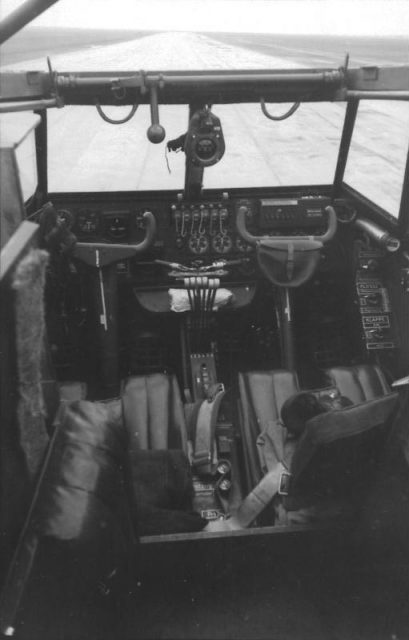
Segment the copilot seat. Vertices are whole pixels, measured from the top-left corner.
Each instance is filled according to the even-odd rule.
[[[373,477],[382,453],[397,399],[397,393],[392,392],[380,368],[372,365],[358,365],[349,367],[334,367],[325,371],[328,387],[312,392],[320,397],[339,395],[348,399],[348,406],[318,414],[307,420],[302,434],[297,436],[289,432],[283,424],[281,414],[284,403],[301,391],[297,374],[289,370],[256,371],[239,374],[243,434],[249,490],[260,485],[266,505],[271,500],[275,507],[275,523],[306,521],[331,513],[344,515],[348,511],[352,514],[359,505]],[[272,477],[271,486],[267,483],[268,474]],[[250,519],[251,514],[242,517]]]

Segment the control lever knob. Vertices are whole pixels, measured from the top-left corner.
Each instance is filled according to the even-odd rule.
[[[151,124],[147,131],[147,136],[150,142],[157,144],[163,141],[166,134],[165,130],[159,122],[159,113],[157,92],[157,88],[154,84],[150,89],[150,98]]]

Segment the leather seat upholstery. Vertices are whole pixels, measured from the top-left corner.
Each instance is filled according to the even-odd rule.
[[[396,405],[397,393],[390,393],[343,409],[321,414],[307,421],[305,430],[298,442],[291,462],[292,488],[290,497],[285,499],[285,505],[288,510],[295,510],[315,500],[334,497],[341,497],[355,503],[361,500],[363,491],[367,489],[373,479],[389,429],[389,419]]]
[[[248,426],[243,431],[243,434],[247,473],[250,488],[260,481],[264,473],[259,459],[256,442],[260,434],[269,422],[279,420],[282,407],[285,401],[300,390],[298,378],[296,372],[285,370],[271,370],[269,371],[260,371],[239,373],[239,386],[241,401],[242,423]]]
[[[123,422],[127,438],[125,462],[125,473],[132,521],[136,522],[139,535],[149,535],[198,531],[202,530],[206,523],[198,513],[193,512],[193,488],[190,465],[187,453],[187,430],[183,406],[176,377],[159,373],[132,377],[124,383],[122,393]]]
[[[123,416],[125,427],[129,437],[131,449],[157,450],[176,449],[187,451],[187,432],[183,406],[176,377],[159,373],[143,376],[130,377],[124,384],[122,394]]]
[[[260,435],[272,429],[278,430],[282,429],[284,442],[282,450],[283,461],[291,473],[291,481],[289,495],[283,498],[282,503],[287,511],[296,511],[323,499],[338,497],[351,501],[358,500],[362,490],[367,486],[382,452],[389,425],[389,419],[396,405],[397,394],[392,392],[380,368],[372,365],[357,365],[350,367],[334,367],[325,371],[328,382],[328,389],[336,387],[341,395],[350,399],[354,405],[320,414],[307,421],[303,434],[297,440],[288,435],[280,422],[280,413],[284,402],[300,390],[296,373],[284,370],[247,372],[239,375],[243,424],[243,436],[248,468],[256,468],[256,472],[247,474],[253,487],[260,481],[266,471],[261,468],[257,454],[256,442],[260,440]]]
[[[390,392],[390,388],[381,369],[376,365],[360,365],[349,367],[333,367],[325,371],[329,384],[337,387],[341,395],[345,396],[351,400],[354,404],[367,401],[384,395]]]

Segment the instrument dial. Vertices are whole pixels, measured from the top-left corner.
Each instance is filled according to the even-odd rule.
[[[201,254],[205,253],[209,248],[209,241],[206,235],[202,234],[196,234],[191,235],[189,239],[188,245],[191,252],[195,254]]]
[[[108,236],[114,239],[122,239],[127,236],[128,228],[128,217],[121,215],[114,215],[112,216],[107,216],[105,220],[105,230]]]
[[[99,224],[98,214],[96,212],[88,211],[83,211],[78,215],[77,224],[80,231],[85,234],[89,235],[94,234],[97,232]]]
[[[218,232],[212,239],[212,247],[215,252],[219,254],[225,254],[232,250],[233,244],[232,238],[229,234]]]

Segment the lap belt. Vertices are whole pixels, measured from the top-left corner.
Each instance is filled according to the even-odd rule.
[[[242,502],[235,515],[235,519],[241,527],[248,527],[272,500],[275,495],[288,495],[289,483],[291,475],[287,470],[283,463],[279,462],[275,467],[265,475],[259,483]]]
[[[248,527],[265,508],[276,495],[288,495],[291,475],[288,471],[286,464],[286,458],[284,448],[284,441],[285,435],[283,427],[279,420],[269,420],[257,439],[257,447],[261,468],[265,474],[261,480],[242,502],[234,517],[240,527]]]

